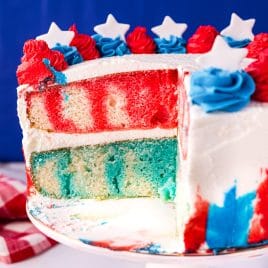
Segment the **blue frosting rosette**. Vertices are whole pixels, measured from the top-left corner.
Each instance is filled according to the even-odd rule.
[[[68,64],[69,65],[73,65],[79,63],[81,63],[83,60],[82,56],[81,56],[76,47],[72,46],[62,45],[59,43],[57,43],[55,47],[52,48],[52,50],[55,50],[61,52],[64,56],[65,60]]]
[[[200,105],[206,113],[218,111],[233,112],[241,110],[244,107],[250,102],[250,96],[254,93],[255,89],[255,83],[250,75],[243,71],[237,71],[231,72],[217,68],[209,68],[201,71],[193,72],[191,76],[190,87],[190,95],[193,104]]]
[[[171,35],[169,39],[161,38],[155,38],[154,40],[156,44],[157,48],[157,52],[161,54],[169,54],[173,53],[180,54],[186,53],[186,47],[185,49],[186,43],[186,42],[184,38]]]
[[[130,54],[130,51],[127,46],[125,42],[118,36],[118,37],[113,39],[113,38],[104,37],[101,35],[97,34],[92,36],[96,42],[96,45],[100,52],[103,57],[120,56],[122,56],[126,54]]]

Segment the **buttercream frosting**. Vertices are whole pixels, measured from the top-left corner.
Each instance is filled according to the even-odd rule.
[[[193,104],[199,105],[203,108],[205,112],[209,112],[222,111],[231,112],[238,111],[245,107],[249,103],[251,95],[255,92],[255,84],[253,80],[250,75],[243,71],[229,72],[221,69],[215,68],[209,68],[201,71],[193,72],[191,76],[191,84],[190,95]]]
[[[164,54],[169,53],[186,53],[186,47],[185,49],[186,42],[183,38],[174,36],[170,36],[170,38],[169,39],[161,38],[156,38],[154,39],[157,47],[157,52],[160,53]]]

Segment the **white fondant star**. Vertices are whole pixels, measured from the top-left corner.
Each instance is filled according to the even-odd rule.
[[[156,26],[152,28],[151,27],[152,32],[153,32],[161,38],[169,39],[171,35],[178,36],[176,37],[181,37],[187,28],[187,24],[183,23],[177,23],[169,16],[165,16],[163,21],[161,25]]]
[[[94,27],[94,31],[99,34],[105,37],[112,38],[114,39],[115,38],[119,36],[120,36],[122,40],[125,40],[125,35],[131,25],[127,24],[120,23],[116,20],[112,14],[109,14],[107,17],[106,22],[103,24],[97,25]]]
[[[215,40],[212,48],[208,53],[204,54],[198,58],[197,57],[197,61],[202,67],[207,68],[211,67],[223,69],[230,71],[242,70],[241,64],[243,59],[246,57],[247,53],[247,49],[245,48],[231,48],[225,41],[222,36],[217,36]]]
[[[72,31],[63,31],[59,28],[55,22],[52,22],[48,31],[48,33],[41,35],[36,37],[37,40],[43,40],[47,43],[49,48],[53,48],[56,44],[56,43],[60,43],[62,45],[69,45],[71,42],[74,36],[74,32]]]
[[[221,31],[221,35],[228,36],[232,37],[233,39],[238,40],[248,39],[253,40],[254,36],[252,30],[255,23],[255,19],[250,19],[244,20],[239,17],[236,13],[232,13],[231,18],[230,25]]]

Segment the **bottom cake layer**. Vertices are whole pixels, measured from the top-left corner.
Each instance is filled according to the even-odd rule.
[[[36,152],[31,155],[31,174],[34,185],[37,190],[43,194],[59,198],[69,198],[73,197],[102,199],[111,198],[146,197],[160,197],[165,200],[174,200],[176,189],[176,172],[178,163],[177,158],[177,138],[163,138],[161,139],[147,139],[130,141],[116,142],[110,144],[87,146],[40,152]]]

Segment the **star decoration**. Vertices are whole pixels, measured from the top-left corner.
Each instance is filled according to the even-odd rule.
[[[60,43],[62,45],[69,45],[71,42],[74,36],[74,32],[72,31],[63,31],[59,28],[55,22],[52,22],[48,31],[48,33],[41,35],[36,37],[37,40],[44,40],[47,44],[49,48],[51,48],[55,47],[57,43]]]
[[[250,19],[244,20],[239,17],[236,13],[232,13],[231,18],[230,25],[221,31],[221,35],[228,36],[236,40],[241,40],[248,39],[253,40],[254,36],[252,30],[255,23],[255,19]]]
[[[242,60],[246,57],[247,53],[247,49],[245,48],[231,48],[225,41],[222,36],[217,36],[215,40],[212,48],[211,51],[197,58],[197,61],[202,67],[207,68],[211,67],[223,69],[228,71],[232,71],[241,70],[241,66]]]
[[[161,38],[169,39],[171,35],[178,37],[181,37],[187,28],[187,24],[183,23],[177,23],[169,16],[165,16],[165,17],[161,25],[156,26],[152,28],[151,27],[152,32],[153,32]]]
[[[105,37],[111,38],[113,39],[119,36],[120,36],[122,40],[125,40],[125,35],[131,25],[127,24],[120,23],[116,20],[112,14],[109,14],[107,17],[106,22],[103,24],[97,25],[94,27],[94,31],[99,34]]]

